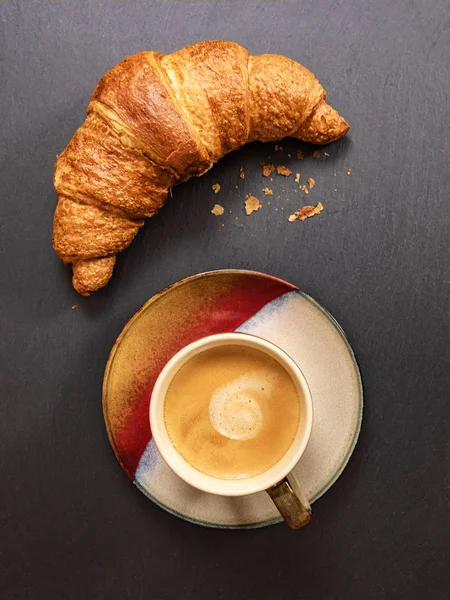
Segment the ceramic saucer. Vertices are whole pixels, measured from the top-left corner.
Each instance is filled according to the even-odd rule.
[[[352,350],[342,329],[330,314],[310,297],[291,284],[269,275],[249,271],[227,270],[204,273],[178,282],[151,298],[128,322],[113,347],[106,368],[103,385],[103,411],[109,438],[117,459],[125,473],[146,496],[161,507],[179,517],[204,526],[228,528],[244,528],[259,527],[279,522],[281,518],[265,492],[249,496],[229,498],[212,495],[196,490],[177,477],[163,461],[152,440],[148,416],[151,391],[159,373],[168,360],[185,345],[204,336],[220,332],[239,331],[255,334],[276,344],[286,351],[300,366],[310,386],[314,405],[314,424],[307,450],[293,471],[307,497],[313,502],[325,493],[341,474],[355,447],[361,424],[363,397],[360,373]]]

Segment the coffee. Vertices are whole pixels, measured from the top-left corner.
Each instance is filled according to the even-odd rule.
[[[242,345],[222,345],[202,352],[192,358],[176,373],[167,390],[164,405],[164,416],[166,429],[172,443],[182,457],[193,467],[207,475],[222,479],[244,479],[265,472],[279,461],[289,449],[297,432],[300,416],[300,404],[295,385],[284,367],[262,351]]]

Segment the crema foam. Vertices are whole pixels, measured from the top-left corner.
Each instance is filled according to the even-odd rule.
[[[295,385],[286,370],[275,360],[260,350],[238,345],[224,345],[202,352],[189,360],[175,375],[167,390],[164,406],[164,415],[167,432],[175,448],[190,465],[208,475],[223,479],[241,479],[263,473],[277,463],[289,449],[297,432],[300,416],[300,404]]]

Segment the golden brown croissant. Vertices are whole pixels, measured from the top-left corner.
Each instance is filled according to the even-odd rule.
[[[280,55],[251,56],[246,49],[233,42],[211,41],[194,44],[170,55],[144,52],[128,57],[103,76],[97,85],[89,103],[86,120],[58,158],[55,167],[54,184],[59,199],[54,218],[53,244],[58,255],[73,267],[73,285],[80,294],[87,295],[105,285],[111,277],[117,254],[129,245],[143,224],[143,218],[153,216],[163,205],[172,186],[204,173],[225,154],[237,149],[249,141],[275,141],[289,136],[317,144],[329,143],[345,135],[350,127],[326,102],[326,93],[313,74],[297,62]]]

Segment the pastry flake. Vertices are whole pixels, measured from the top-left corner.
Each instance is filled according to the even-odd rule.
[[[287,177],[289,177],[292,173],[292,171],[290,169],[283,165],[278,165],[277,168],[277,174],[280,175]]]
[[[245,204],[245,210],[247,215],[249,215],[258,210],[262,208],[262,205],[260,201],[255,197],[251,195],[246,199]]]
[[[275,168],[276,167],[272,164],[270,163],[268,164],[263,164],[262,167],[262,173],[264,177],[270,177],[270,175],[274,172]]]
[[[220,216],[224,214],[224,207],[218,204],[215,204],[211,211],[212,214],[216,216]]]
[[[294,222],[295,220],[299,220],[303,221],[314,216],[319,214],[323,211],[323,206],[320,201],[316,206],[308,205],[300,209],[288,217],[288,222]]]

